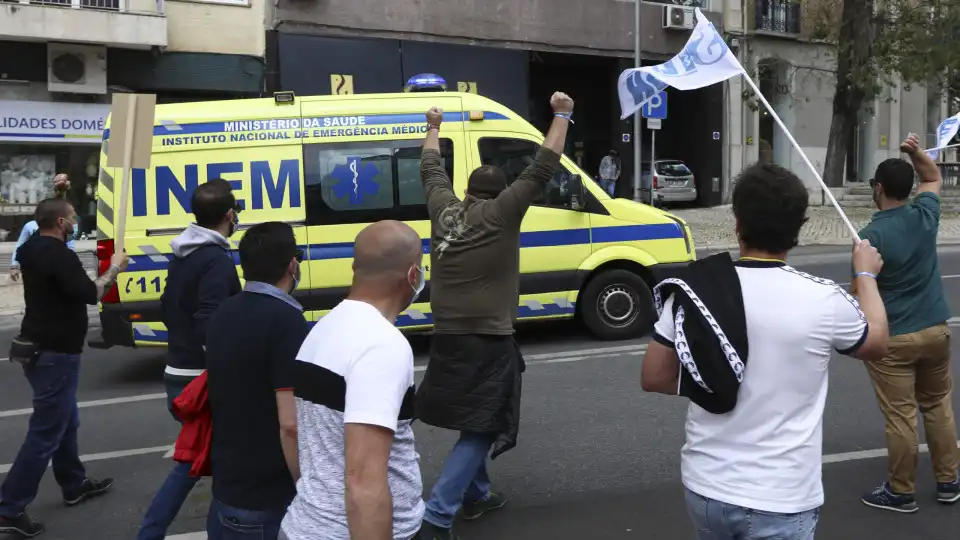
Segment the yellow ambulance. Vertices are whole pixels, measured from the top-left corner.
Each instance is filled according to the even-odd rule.
[[[425,111],[435,105],[446,111],[440,139],[445,167],[462,197],[470,172],[485,163],[500,166],[512,182],[532,160],[544,137],[533,126],[499,103],[474,94],[451,92],[302,97],[286,92],[272,98],[160,105],[156,109],[151,168],[132,171],[127,208],[125,246],[131,262],[99,306],[103,335],[90,346],[164,346],[167,338],[159,307],[171,254],[170,241],[191,222],[190,195],[199,184],[215,177],[230,181],[242,206],[240,231],[230,239],[236,248],[245,228],[260,222],[276,220],[292,224],[305,255],[301,281],[295,293],[308,321],[315,322],[345,297],[351,283],[353,242],[360,229],[383,218],[405,221],[421,234],[425,253],[429,252],[430,225],[419,175],[420,148],[426,132]],[[560,168],[539,202],[528,211],[521,229],[520,321],[578,317],[597,338],[612,340],[636,337],[649,330],[655,317],[650,288],[657,278],[696,258],[691,232],[681,219],[646,205],[611,197],[568,157],[563,157]],[[97,255],[103,271],[113,253],[122,175],[120,169],[102,168],[98,182]],[[428,330],[432,323],[429,281],[419,300],[400,316],[396,324],[404,330]],[[109,123],[103,137],[101,165],[111,142]]]

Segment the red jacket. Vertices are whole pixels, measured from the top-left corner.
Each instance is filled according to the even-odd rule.
[[[176,443],[173,458],[176,462],[187,463],[194,463],[190,471],[191,477],[211,476],[211,461],[210,457],[212,428],[212,418],[208,398],[207,373],[205,372],[190,383],[173,402],[174,413],[184,422]]]

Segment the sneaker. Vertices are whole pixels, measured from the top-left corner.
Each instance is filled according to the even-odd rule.
[[[958,479],[952,482],[946,483],[937,482],[937,501],[943,504],[952,504],[960,501],[960,476]]]
[[[423,521],[420,530],[415,538],[418,540],[459,540],[459,537],[454,534],[451,529],[436,526],[426,521]]]
[[[466,521],[474,520],[486,513],[504,507],[507,501],[503,495],[491,492],[489,496],[484,500],[471,503],[464,503],[462,510],[462,518]]]
[[[916,502],[914,496],[909,494],[899,494],[894,492],[887,481],[872,492],[862,497],[861,500],[865,505],[876,508],[902,513],[914,513],[918,511],[919,507]]]
[[[0,533],[9,534],[17,534],[25,538],[32,538],[37,536],[44,532],[45,528],[41,523],[34,521],[25,513],[21,513],[20,515],[12,518],[0,516]]]
[[[114,482],[113,478],[109,478],[102,480],[98,480],[88,477],[83,482],[79,488],[64,493],[64,503],[68,506],[74,506],[82,502],[87,499],[96,497],[104,494],[110,490]]]

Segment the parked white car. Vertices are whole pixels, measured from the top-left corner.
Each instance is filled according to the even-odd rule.
[[[697,192],[694,174],[681,160],[665,159],[655,161],[655,170],[651,180],[651,171],[650,162],[642,163],[642,175],[641,186],[644,193],[649,193],[652,180],[656,200],[662,203],[674,203],[693,202],[697,200]]]

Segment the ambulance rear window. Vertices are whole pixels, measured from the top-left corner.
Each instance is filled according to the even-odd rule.
[[[386,219],[405,220],[429,220],[419,169],[422,141],[403,140],[353,143],[304,145],[304,165],[307,208],[307,220],[309,225],[364,223]],[[449,176],[453,173],[453,143],[448,139],[441,139],[441,154]]]

